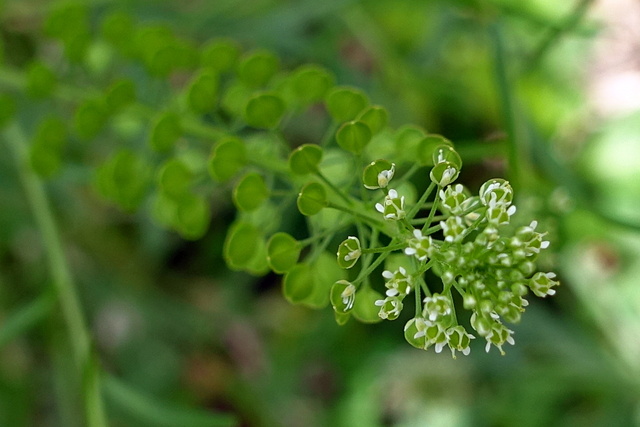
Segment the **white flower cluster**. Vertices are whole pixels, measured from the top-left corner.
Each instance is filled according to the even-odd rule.
[[[413,266],[410,273],[403,267],[382,272],[386,289],[384,298],[375,301],[380,319],[395,320],[401,315],[404,298],[413,291],[420,292],[424,283],[419,275],[432,267],[443,283],[442,293],[429,293],[421,302],[420,314],[405,324],[405,337],[410,344],[421,349],[432,347],[439,353],[444,347],[449,347],[455,359],[456,351],[466,355],[470,353],[470,342],[476,338],[457,322],[451,292],[454,288],[462,297],[462,306],[472,312],[470,323],[475,335],[485,339],[487,353],[493,345],[504,355],[504,344],[514,344],[513,333],[503,322],[517,323],[529,302],[524,298],[529,291],[539,297],[556,294],[555,287],[559,284],[554,273],[536,272],[536,260],[541,251],[549,247],[543,233],[536,232],[537,224],[536,220],[506,236],[507,227],[516,211],[513,201],[513,191],[507,180],[491,179],[482,185],[475,197],[461,184],[452,184],[458,176],[460,165],[459,156],[449,146],[437,149],[430,179],[439,187],[434,204],[441,214],[436,227],[429,220],[439,215],[431,212],[422,228],[412,228],[409,224],[421,223],[425,221],[407,216],[423,207],[405,210],[405,198],[394,189],[386,189],[395,173],[395,165],[385,160],[374,161],[365,175],[365,186],[370,189],[385,189],[386,197],[374,207],[389,221],[400,221],[395,242],[401,241],[403,253],[410,258]],[[363,253],[358,238],[351,236],[341,244],[338,254],[338,262],[345,268],[351,268]],[[335,299],[339,306],[353,306],[348,289],[343,290],[349,295],[339,294]],[[442,237],[432,235],[439,229]]]

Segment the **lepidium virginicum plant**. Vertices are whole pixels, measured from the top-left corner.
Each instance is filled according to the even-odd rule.
[[[66,155],[78,161],[78,152],[89,152],[95,167],[95,188],[101,196],[130,212],[144,207],[157,222],[188,239],[198,239],[206,233],[214,210],[224,205],[229,195],[238,213],[223,246],[228,267],[261,276],[270,270],[283,275],[283,294],[288,301],[317,309],[332,305],[337,323],[344,324],[351,317],[369,323],[400,318],[407,298],[414,298],[415,314],[404,326],[405,339],[414,347],[469,354],[471,340],[479,338],[502,351],[505,343],[514,344],[513,333],[504,323],[517,323],[526,307],[528,293],[541,297],[555,294],[555,274],[537,272],[536,258],[549,244],[533,222],[515,229],[509,224],[516,210],[512,187],[503,179],[488,180],[474,196],[457,180],[463,161],[448,140],[411,125],[390,129],[385,108],[371,104],[366,94],[356,88],[336,85],[333,74],[319,65],[305,64],[287,72],[276,55],[264,49],[245,53],[233,40],[216,39],[199,46],[161,25],[137,25],[132,17],[119,11],[103,14],[98,31],[92,29],[85,6],[73,5],[54,9],[45,24],[45,30],[61,48],[59,56],[31,62],[24,71],[4,65],[0,74],[0,83],[6,89],[0,121],[21,123],[21,106],[37,101],[51,108],[41,110],[29,138],[29,165],[44,178],[53,179],[64,169]],[[471,310],[470,329],[458,322],[457,309]],[[70,110],[73,115],[72,126],[61,116]]]

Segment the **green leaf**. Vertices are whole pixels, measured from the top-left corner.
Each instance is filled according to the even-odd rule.
[[[394,165],[390,162],[386,160],[381,159],[373,162],[366,166],[363,172],[363,178],[362,178],[365,188],[370,189],[376,189],[380,188],[379,174],[384,171],[395,171]]]
[[[245,119],[248,125],[258,128],[272,129],[278,126],[285,111],[285,104],[281,97],[272,93],[265,93],[254,96],[249,100],[245,109]]]
[[[176,113],[170,112],[163,112],[155,120],[150,132],[149,143],[152,149],[158,152],[166,152],[170,150],[174,147],[176,142],[182,135],[182,130],[179,117]]]
[[[270,268],[275,272],[279,274],[283,274],[292,269],[296,264],[299,258],[301,249],[300,243],[289,234],[282,232],[278,232],[271,236],[267,243],[267,260]]]
[[[361,154],[364,148],[370,141],[372,137],[371,131],[365,123],[358,121],[352,121],[343,124],[338,130],[336,134],[336,140],[339,146],[345,150],[355,154]]]
[[[12,313],[10,313],[3,319],[3,323],[0,327],[0,349],[17,337],[25,333],[47,318],[56,305],[57,300],[56,295],[52,292],[46,292],[41,295],[35,300],[29,303]]]
[[[303,175],[317,172],[319,163],[322,159],[323,151],[320,146],[313,144],[305,144],[300,146],[291,153],[288,160],[289,168],[292,172],[299,175]]]
[[[201,114],[207,113],[215,109],[217,103],[218,83],[218,77],[213,71],[203,70],[194,77],[189,86],[187,93],[188,104],[192,111]]]
[[[226,39],[217,39],[209,42],[202,48],[201,59],[200,61],[202,66],[208,67],[220,73],[231,70],[236,64],[240,55],[240,46],[234,40]]]
[[[291,76],[293,92],[297,99],[303,104],[308,104],[320,101],[324,98],[330,88],[334,86],[335,82],[335,76],[325,69],[315,65],[303,65],[293,72],[292,77]]]
[[[368,104],[368,98],[363,92],[358,89],[349,87],[336,87],[328,94],[325,100],[326,107],[330,115],[338,122],[344,122],[354,120]]]
[[[262,240],[262,235],[260,231],[251,224],[239,221],[233,224],[229,229],[225,242],[223,251],[225,259],[230,268],[236,270],[243,270],[251,263],[258,252],[258,242]]]
[[[241,82],[250,87],[255,88],[264,87],[271,79],[279,69],[279,59],[272,53],[268,51],[262,50],[250,54],[243,58],[238,68],[238,76]]]
[[[388,113],[385,108],[380,106],[375,105],[367,108],[359,115],[357,120],[362,122],[366,124],[371,131],[372,135],[376,135],[378,133],[386,127],[388,123]]]
[[[116,378],[107,374],[103,379],[105,394],[111,402],[135,419],[134,425],[140,423],[161,427],[230,427],[237,426],[238,422],[235,417],[229,414],[222,414],[191,408],[178,407],[169,402],[161,401],[142,393]]]
[[[380,308],[374,304],[378,300],[383,300],[385,296],[374,290],[369,286],[363,286],[357,292],[352,314],[356,319],[364,323],[377,323],[382,321],[378,314]]]
[[[222,182],[228,180],[237,174],[246,164],[246,150],[244,142],[238,138],[234,137],[227,137],[217,143],[212,151],[208,164],[208,169],[209,173],[214,180]]]
[[[312,295],[314,288],[314,273],[312,267],[305,263],[303,263],[294,265],[284,276],[282,284],[283,288],[283,294],[288,301],[294,304],[303,303],[306,299]]]
[[[172,158],[164,163],[161,167],[158,174],[158,183],[163,192],[169,196],[175,198],[180,198],[187,193],[192,182],[193,175],[190,169],[180,160],[176,158]]]
[[[300,192],[297,199],[297,205],[299,210],[303,215],[310,216],[315,215],[327,205],[326,189],[319,183],[312,182],[305,185]]]
[[[265,200],[269,197],[269,191],[264,180],[263,176],[257,173],[249,173],[240,180],[234,189],[232,197],[234,203],[239,210],[247,212],[255,210],[260,207]]]

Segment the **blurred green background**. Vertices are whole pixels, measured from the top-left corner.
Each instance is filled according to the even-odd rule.
[[[125,12],[141,24],[164,24],[177,35],[198,44],[221,35],[238,41],[245,50],[268,49],[278,53],[286,69],[310,62],[332,69],[339,83],[357,86],[390,111],[391,125],[415,124],[453,140],[465,163],[460,181],[474,189],[491,176],[509,178],[516,192],[519,215],[538,219],[552,246],[541,268],[557,270],[562,283],[555,297],[532,302],[520,324],[514,326],[516,344],[503,356],[484,353],[482,343],[473,343],[471,355],[453,360],[447,355],[415,350],[404,342],[401,322],[336,325],[330,309],[316,311],[288,304],[281,294],[279,276],[255,277],[227,270],[221,255],[224,235],[235,214],[227,193],[220,193],[208,233],[198,241],[186,241],[159,226],[143,212],[129,215],[103,202],[91,188],[90,161],[115,142],[105,136],[90,150],[75,145],[60,174],[46,182],[46,189],[100,363],[108,375],[102,383],[109,426],[203,426],[225,421],[211,414],[233,414],[242,426],[640,426],[640,122],[639,5],[631,0],[574,1],[530,0],[218,0],[162,1],[87,1],[91,26],[85,75],[100,77],[102,39],[99,34],[100,20],[113,11]],[[35,223],[4,134],[0,161],[0,426],[83,426],[82,387],[73,380],[70,341],[59,317],[40,233]],[[41,29],[55,2],[30,0],[6,0],[0,3],[0,25],[5,63],[0,70],[0,91],[16,91],[15,74],[24,72],[34,60],[54,61],[61,49]],[[18,107],[23,122],[41,115],[53,105],[23,98]],[[81,70],[70,68],[67,84],[81,90],[93,90]],[[319,131],[301,122],[298,139],[313,141]],[[150,78],[145,90],[151,100],[156,82]]]

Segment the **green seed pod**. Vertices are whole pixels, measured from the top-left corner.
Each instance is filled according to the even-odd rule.
[[[218,82],[218,77],[213,71],[203,70],[193,78],[187,90],[187,96],[188,104],[192,111],[199,114],[204,114],[213,111],[217,104]]]
[[[328,111],[335,121],[342,122],[353,120],[360,114],[369,103],[368,99],[364,93],[358,89],[341,86],[342,87],[337,87],[330,91],[326,97],[325,104]]]
[[[108,42],[117,48],[126,56],[133,56],[135,44],[131,43],[134,37],[134,24],[133,17],[129,14],[119,11],[115,11],[105,16],[102,22],[101,29],[102,37]]]
[[[239,45],[235,41],[228,39],[216,39],[209,42],[202,48],[202,52],[200,60],[201,65],[212,69],[219,73],[226,72],[232,69],[236,64],[240,55],[241,50]]]
[[[341,268],[348,269],[352,268],[356,264],[362,253],[360,242],[358,238],[354,236],[350,236],[340,244],[338,248],[337,255],[337,260],[338,264]]]
[[[352,121],[343,124],[338,130],[336,134],[336,140],[339,146],[345,150],[355,154],[361,154],[365,147],[370,141],[372,137],[371,131],[365,123],[358,121]]]
[[[378,314],[378,309],[374,302],[381,299],[382,299],[383,295],[367,286],[363,286],[357,293],[353,309],[351,313],[356,319],[364,323],[377,323],[382,321]]]
[[[326,191],[322,185],[318,183],[313,182],[305,185],[300,192],[297,199],[297,205],[299,210],[303,215],[310,216],[315,215],[327,205],[327,200]]]
[[[430,177],[432,181],[439,186],[443,187],[448,185],[456,180],[459,174],[459,170],[455,164],[446,161],[436,164],[430,172]]]
[[[248,54],[240,63],[238,69],[238,76],[241,82],[247,86],[253,88],[257,88],[264,87],[278,71],[280,65],[279,60],[273,53],[265,50],[261,50]]]
[[[174,220],[173,225],[183,238],[191,240],[195,240],[201,238],[206,232],[208,228],[211,214],[209,204],[203,197],[189,194],[180,198],[177,202],[177,208]]]
[[[460,157],[458,153],[454,150],[452,146],[448,145],[440,145],[434,149],[432,156],[433,164],[436,165],[443,162],[448,162],[453,164],[459,170],[462,166],[462,162]]]
[[[223,250],[224,258],[231,269],[236,270],[242,270],[247,268],[252,263],[254,258],[259,254],[259,247],[258,242],[263,240],[262,236],[259,230],[251,224],[244,222],[236,222],[230,228],[227,234]]]
[[[421,139],[418,143],[416,148],[417,150],[417,158],[420,164],[426,166],[432,166],[437,162],[434,162],[434,158],[437,151],[439,149],[443,146],[452,146],[452,143],[448,140],[440,135],[430,134]]]
[[[395,165],[389,161],[380,159],[373,162],[366,166],[363,173],[363,183],[365,188],[373,190],[380,188],[386,188],[389,182],[393,177],[395,173]]]
[[[158,174],[158,185],[166,195],[175,199],[179,199],[187,193],[192,183],[193,178],[193,174],[189,168],[182,161],[177,158],[172,158],[164,163],[160,168]]]
[[[272,129],[278,126],[285,112],[286,105],[280,96],[274,93],[263,93],[250,98],[245,108],[244,115],[247,124],[253,127],[265,129]]]
[[[96,99],[89,99],[85,101],[77,108],[74,119],[76,132],[79,137],[86,140],[92,139],[100,133],[106,124],[108,116],[108,109],[103,99],[100,98]]]
[[[131,79],[122,79],[113,83],[107,90],[105,100],[108,111],[112,114],[118,112],[131,103],[135,102],[136,98],[135,85]]]
[[[287,233],[279,232],[271,236],[267,243],[267,261],[271,269],[278,274],[284,274],[293,268],[298,261],[300,255],[301,247],[300,243]]]
[[[367,108],[358,116],[357,120],[361,121],[367,125],[371,131],[372,135],[376,135],[386,127],[388,123],[388,113],[386,109],[380,106],[375,105]]]
[[[246,154],[246,150],[244,142],[238,138],[234,137],[227,137],[218,142],[213,149],[208,164],[208,170],[210,175],[214,180],[222,182],[230,179],[238,173],[247,164]]]
[[[300,103],[304,105],[314,103],[322,100],[330,89],[335,83],[335,76],[325,69],[314,65],[303,65],[293,72],[291,77],[293,93]]]
[[[311,265],[304,263],[294,265],[285,275],[282,282],[283,294],[288,301],[294,304],[302,303],[313,294],[314,288],[314,272]]]
[[[298,175],[304,175],[316,172],[318,171],[318,166],[322,158],[323,152],[322,148],[320,146],[313,144],[305,144],[300,146],[291,153],[288,160],[289,169],[294,173]]]
[[[164,112],[155,118],[154,122],[150,131],[149,144],[154,151],[161,152],[165,152],[169,151],[174,147],[176,142],[182,135],[182,130],[179,117],[176,113],[170,112]]]
[[[57,82],[57,78],[53,71],[45,64],[39,61],[33,61],[29,67],[28,66],[26,88],[28,94],[36,98],[45,98],[51,95],[51,94],[55,89]]]
[[[41,120],[37,128],[34,138],[34,144],[41,144],[57,151],[60,151],[64,146],[68,138],[68,133],[65,122],[59,118],[52,115]]]
[[[239,210],[247,212],[256,210],[266,201],[269,196],[269,190],[267,187],[263,177],[257,173],[249,173],[242,178],[237,184],[233,192],[233,202]]]
[[[353,309],[356,297],[356,292],[357,288],[351,283],[345,280],[338,280],[333,285],[330,292],[330,300],[334,310],[338,313],[347,313]]]

